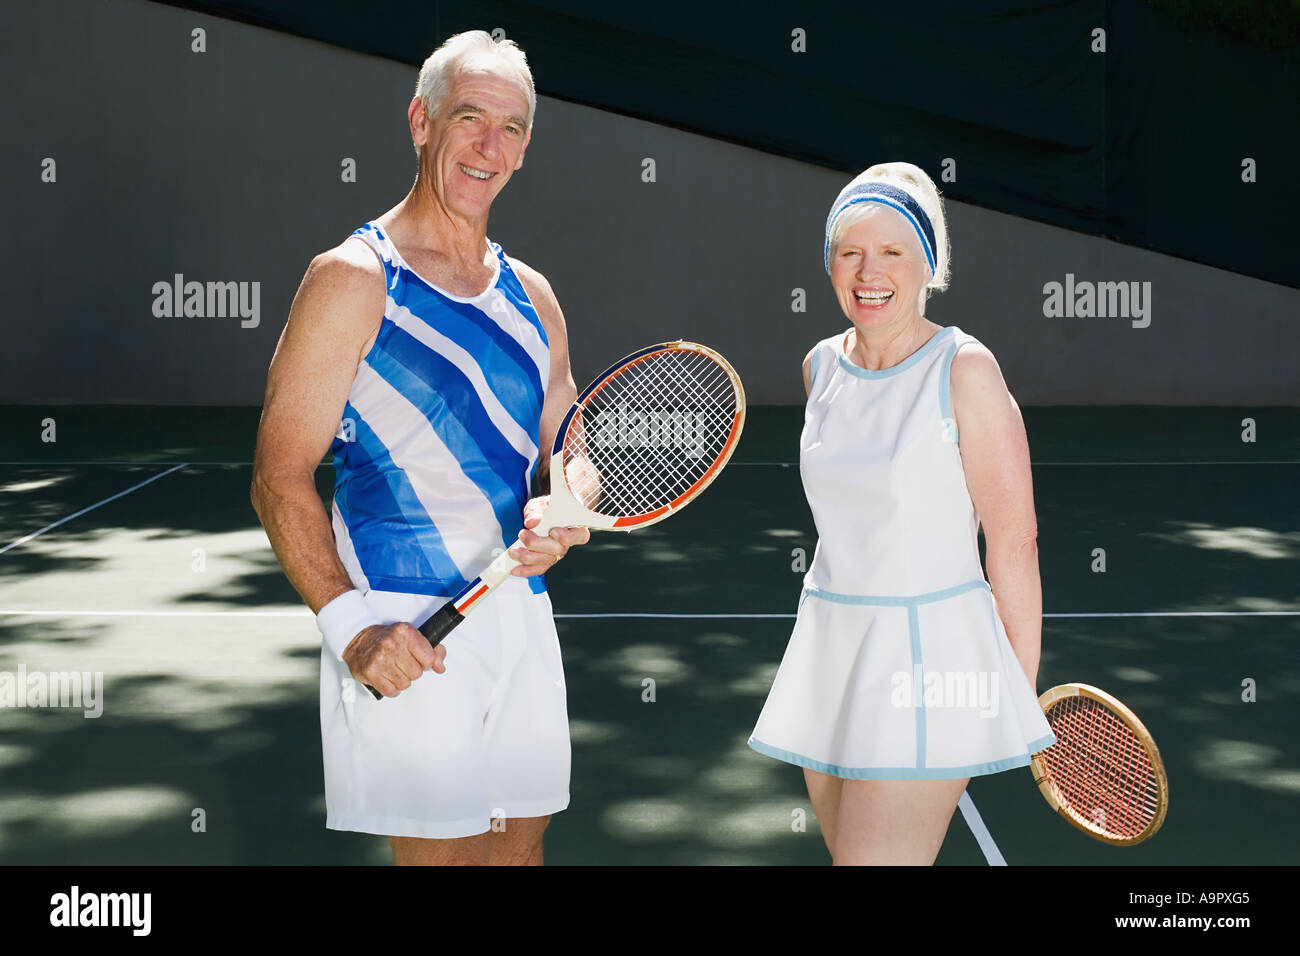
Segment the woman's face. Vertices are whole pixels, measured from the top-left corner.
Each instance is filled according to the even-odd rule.
[[[919,292],[930,278],[930,271],[918,238],[912,226],[902,215],[887,207],[876,205],[872,213],[844,230],[832,255],[830,273],[833,289],[844,313],[857,326],[888,326],[918,316]]]

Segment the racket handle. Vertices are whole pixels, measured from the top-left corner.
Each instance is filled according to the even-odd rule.
[[[464,620],[465,616],[475,604],[508,578],[512,569],[520,564],[506,549],[499,554],[479,578],[472,582],[457,595],[446,603],[417,629],[430,643],[435,648]],[[545,537],[554,525],[547,520],[549,509],[536,530]],[[369,685],[364,685],[376,700],[383,700],[383,695]],[[464,607],[463,613],[457,606]]]
[[[444,605],[419,627],[419,632],[427,638],[434,648],[457,626],[464,620],[464,616],[456,608],[454,602],[449,602]]]
[[[456,610],[454,601],[449,601],[419,627],[420,633],[435,647],[458,625],[464,620],[464,616]],[[383,700],[383,695],[370,685],[364,685],[373,697],[377,700]]]

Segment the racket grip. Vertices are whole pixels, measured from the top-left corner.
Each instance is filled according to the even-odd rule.
[[[420,633],[435,647],[458,625],[464,620],[464,616],[456,610],[454,602],[449,601],[424,623],[419,628]],[[373,697],[377,700],[383,700],[383,695],[370,685],[364,685]]]
[[[457,610],[453,601],[449,601],[419,627],[420,633],[428,639],[431,645],[435,647],[457,626],[464,620],[464,616]]]

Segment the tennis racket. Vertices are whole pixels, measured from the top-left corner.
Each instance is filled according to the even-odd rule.
[[[1031,769],[1038,787],[1049,805],[1074,826],[1098,840],[1115,846],[1130,846],[1145,841],[1161,828],[1168,806],[1168,781],[1160,755],[1150,732],[1127,706],[1106,692],[1086,684],[1072,683],[1052,687],[1038,698],[1057,743],[1031,757]]]
[[[551,456],[551,500],[534,532],[545,537],[554,526],[631,532],[666,519],[694,499],[716,478],[734,451],[743,427],[746,405],[742,383],[729,363],[718,352],[693,342],[673,341],[637,350],[606,370],[580,394],[558,428]],[[435,647],[520,564],[505,550],[477,577],[418,628]],[[383,695],[368,686],[376,700]]]

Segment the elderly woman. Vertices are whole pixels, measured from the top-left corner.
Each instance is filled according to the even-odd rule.
[[[800,451],[802,480],[820,537],[787,650],[749,743],[759,752],[803,767],[811,802],[835,864],[932,864],[969,777],[1028,765],[1031,754],[1055,742],[1034,694],[1040,651],[1041,603],[1029,453],[1022,419],[990,350],[955,326],[942,327],[924,317],[927,290],[947,287],[949,251],[943,205],[931,178],[911,163],[888,163],[868,168],[839,194],[827,219],[825,259],[836,298],[853,327],[818,343],[802,362],[807,401]],[[986,538],[988,580],[981,569],[976,534],[982,522]]]

